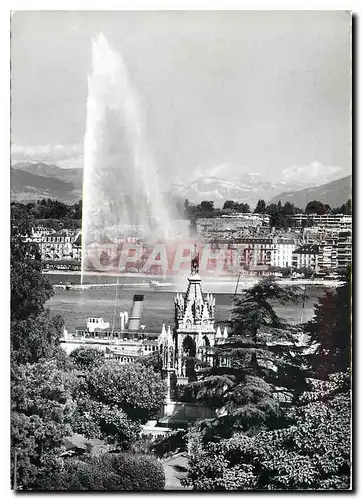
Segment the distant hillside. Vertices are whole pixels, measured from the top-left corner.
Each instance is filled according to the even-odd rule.
[[[279,200],[283,204],[288,201],[298,207],[304,209],[308,202],[316,200],[329,205],[333,208],[334,207],[340,206],[348,200],[352,195],[352,176],[348,176],[317,187],[303,189],[298,191],[284,192],[270,200],[268,203],[278,203]]]
[[[76,187],[72,182],[67,181],[54,177],[34,174],[20,169],[21,168],[11,168],[11,197],[12,201],[21,201],[19,202],[33,201],[44,198],[58,199],[60,201],[67,203],[76,203],[81,197],[81,190]]]
[[[33,162],[20,162],[13,165],[12,166],[13,169],[20,170],[33,174],[45,177],[51,177],[70,182],[74,184],[77,189],[82,189],[83,175],[83,169],[79,168],[61,168],[57,165],[40,162],[35,163]]]

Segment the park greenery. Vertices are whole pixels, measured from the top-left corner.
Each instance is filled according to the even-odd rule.
[[[302,300],[298,289],[279,287],[271,277],[262,281],[235,299],[228,323],[229,338],[211,352],[215,363],[193,364],[193,380],[188,387],[195,401],[214,408],[215,418],[198,422],[182,432],[175,432],[149,446],[139,436],[144,423],[159,416],[166,392],[161,376],[158,356],[154,354],[131,365],[121,365],[107,360],[95,349],[79,348],[69,356],[59,347],[63,324],[62,318],[50,314],[45,305],[54,292],[42,273],[42,264],[37,246],[23,238],[31,232],[32,218],[24,207],[12,204],[11,249],[11,481],[14,489],[26,491],[37,490],[163,490],[165,483],[164,472],[158,458],[183,448],[188,450],[189,468],[186,484],[195,490],[343,490],[351,488],[351,373],[351,269],[347,271],[343,285],[333,291],[327,290],[316,305],[314,318],[305,325],[290,325],[274,312],[278,303]],[[65,454],[65,439],[78,434],[89,440],[98,440],[104,445],[97,453],[90,448],[75,457]]]

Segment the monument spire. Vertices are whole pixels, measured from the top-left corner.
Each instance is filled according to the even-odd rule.
[[[199,274],[199,252],[197,248],[197,246],[195,243],[194,248],[194,252],[191,261],[191,275],[198,274]]]

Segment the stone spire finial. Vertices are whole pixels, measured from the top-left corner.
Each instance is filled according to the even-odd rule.
[[[218,339],[223,337],[222,336],[220,326],[218,326],[217,329],[216,333],[216,337],[214,338]]]
[[[191,260],[191,275],[198,274],[199,272],[199,252],[197,248],[197,247],[196,243],[194,247],[194,252],[193,256]]]

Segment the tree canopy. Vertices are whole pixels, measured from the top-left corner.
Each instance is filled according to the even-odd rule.
[[[31,233],[32,221],[22,207],[13,205],[11,215],[11,354],[16,363],[38,362],[42,358],[49,358],[59,353],[59,340],[62,332],[63,322],[60,316],[51,317],[45,306],[46,302],[53,294],[52,286],[42,273],[43,266],[37,245],[26,240]]]
[[[12,482],[22,489],[34,489],[38,478],[49,473],[53,469],[60,466],[59,454],[60,454],[64,436],[71,432],[71,428],[67,423],[67,418],[71,409],[70,403],[71,393],[71,379],[68,374],[58,368],[56,361],[43,361],[38,363],[29,364],[13,365],[11,384],[11,436],[12,458]],[[16,473],[14,469],[15,455],[16,453]]]
[[[319,300],[315,307],[315,313],[314,317],[307,325],[307,330],[311,337],[311,341],[317,345],[316,350],[311,357],[311,362],[314,372],[318,378],[326,379],[332,373],[343,371],[344,372],[350,367],[351,361],[351,336],[352,308],[351,301],[352,295],[351,268],[348,268],[344,277],[345,283],[334,290],[327,290],[324,295]]]
[[[300,396],[299,404],[290,410],[290,424],[283,428],[260,432],[253,436],[236,432],[233,437],[216,442],[204,443],[202,433],[198,428],[191,429],[188,438],[190,465],[188,478],[183,482],[197,490],[340,490],[350,488],[350,450],[351,446],[350,427],[350,397],[348,387],[348,378],[346,374],[339,373],[332,376],[325,382],[310,380],[310,390]]]
[[[166,389],[165,384],[162,380],[160,375],[151,368],[137,364],[121,365],[114,362],[109,362],[105,364],[95,368],[88,373],[85,380],[87,395],[97,401],[110,405],[115,405],[121,409],[133,420],[144,423],[153,416],[157,414],[161,408],[166,394]]]

